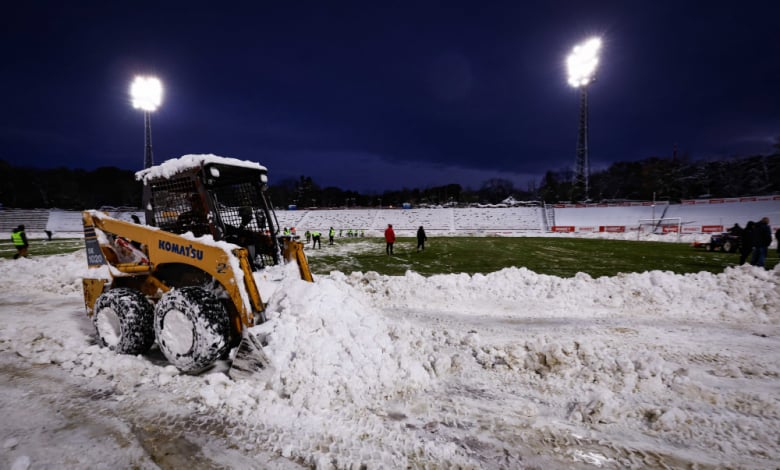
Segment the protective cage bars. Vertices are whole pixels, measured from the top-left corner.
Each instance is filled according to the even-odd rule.
[[[253,182],[240,182],[214,186],[212,190],[216,210],[222,226],[226,228],[229,235],[233,229],[240,233],[248,231],[257,234],[263,242],[252,244],[248,247],[250,255],[258,267],[273,265],[280,262],[280,256],[276,251],[276,245],[270,240],[276,236],[273,220],[269,220],[264,208],[269,207],[257,184]]]
[[[183,233],[190,230],[197,236],[209,233],[208,224],[206,217],[206,209],[197,189],[194,178],[189,177],[183,177],[163,180],[152,183],[152,200],[154,224],[164,230],[176,233]]]
[[[248,182],[243,182],[214,188],[214,194],[217,212],[223,224],[262,233],[266,233],[268,226],[265,215],[259,208],[263,207],[256,185]],[[259,209],[253,214],[253,208]]]

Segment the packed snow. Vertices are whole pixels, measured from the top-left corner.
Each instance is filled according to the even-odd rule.
[[[780,459],[780,269],[769,271],[750,266],[729,267],[722,274],[700,273],[681,275],[658,271],[594,278],[581,273],[570,279],[537,274],[519,266],[486,275],[449,274],[424,277],[410,271],[404,276],[333,272],[310,283],[299,280],[294,265],[257,276],[268,301],[268,322],[251,329],[269,341],[264,351],[272,367],[250,377],[232,380],[218,367],[199,376],[181,375],[155,347],[147,356],[118,355],[98,346],[83,304],[81,282],[87,271],[84,250],[71,254],[0,262],[0,366],[2,373],[0,412],[0,468],[345,468],[606,468],[689,467],[774,468]],[[361,243],[351,243],[337,249],[361,249]]]
[[[162,163],[146,169],[136,172],[136,179],[146,182],[151,179],[164,177],[169,178],[180,173],[185,170],[196,168],[210,164],[220,164],[234,167],[238,167],[266,171],[265,167],[255,162],[227,157],[223,157],[212,154],[189,154],[178,158],[166,160]],[[211,171],[217,171],[211,176],[219,176],[218,170],[214,169]]]

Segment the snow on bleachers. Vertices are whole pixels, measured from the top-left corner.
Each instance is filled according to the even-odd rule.
[[[601,226],[617,226],[638,227],[640,219],[660,218],[667,206],[663,204],[655,207],[647,206],[595,207],[563,208],[555,208],[555,226],[571,226],[580,227],[589,226],[597,228]],[[667,210],[665,217],[670,217]]]
[[[0,212],[0,231],[9,233],[20,225],[25,225],[25,230],[28,235],[35,232],[42,233],[46,228],[49,217],[49,209],[33,209],[29,210],[21,209],[2,209]]]
[[[276,211],[278,221],[281,228],[288,227],[295,227],[298,234],[301,234],[307,230],[311,231],[317,230],[325,234],[331,226],[338,230],[350,228],[355,229],[367,229],[373,219],[373,211],[364,209],[350,210],[333,210],[325,209],[323,210],[310,210]]]
[[[50,211],[46,228],[56,236],[77,236],[83,233],[82,211],[68,211],[55,209]],[[137,215],[141,221],[145,220],[145,216],[143,212],[137,211],[105,211],[112,217],[126,221],[131,221],[131,215]]]
[[[82,217],[82,213],[77,211],[52,210],[49,216],[49,220],[46,229],[54,233],[61,233],[65,232],[74,233],[78,233],[83,231]]]
[[[426,231],[430,233],[441,233],[451,231],[452,209],[424,209],[385,209],[377,211],[375,223],[372,229],[384,231],[388,224],[392,224],[395,232],[400,235],[415,235],[419,226],[424,226]]]
[[[364,230],[370,230],[377,210],[365,209],[360,209],[340,210],[329,209],[325,210],[310,210],[298,229],[299,235],[302,230],[318,230],[325,235],[331,226],[337,230],[357,229]]]
[[[737,223],[744,227],[748,221],[757,221],[766,216],[774,227],[780,226],[780,201],[774,200],[772,201],[730,202],[711,204],[690,204],[672,205],[665,217],[681,217],[683,225],[721,225],[726,229]]]
[[[277,210],[275,212],[278,223],[280,227],[296,227],[296,231],[300,225],[300,221],[307,215],[309,211],[305,210],[296,210],[292,211],[286,210]]]
[[[638,227],[640,219],[679,218],[685,232],[688,226],[698,232],[702,226],[721,226],[726,229],[738,223],[743,227],[749,220],[757,221],[764,217],[769,217],[770,221],[776,225],[780,222],[780,200],[751,201],[743,202],[732,200],[716,200],[712,203],[706,200],[685,204],[676,204],[658,203],[655,207],[648,205],[605,207],[556,207],[554,214],[556,226],[574,226],[579,232],[583,227],[598,230],[600,226],[624,226],[627,230]]]
[[[429,234],[444,235],[476,235],[537,233],[543,230],[543,209],[539,207],[513,207],[505,208],[343,209],[308,209],[291,211],[281,210],[276,212],[280,227],[294,227],[300,236],[307,230],[319,230],[324,236],[332,225],[337,231],[352,229],[364,230],[366,236],[381,236],[388,223],[392,224],[398,236],[413,236],[421,224]],[[575,227],[575,231],[598,231],[600,226],[623,226],[628,231],[637,229],[640,219],[664,218],[680,218],[685,232],[687,227],[698,233],[702,226],[721,226],[725,229],[738,222],[742,227],[750,220],[756,221],[766,216],[776,229],[780,223],[780,200],[769,200],[742,202],[717,201],[717,202],[697,201],[693,203],[668,205],[665,201],[654,206],[644,205],[601,207],[554,207],[554,225]],[[0,212],[0,229],[7,233],[20,224],[25,224],[28,233],[41,234],[47,229],[61,236],[67,233],[77,236],[82,233],[81,211],[5,209]],[[109,213],[123,220],[130,220],[131,212]],[[143,213],[135,212],[143,221]]]
[[[410,209],[353,209],[347,210],[331,209],[284,211],[276,212],[280,223],[284,227],[295,227],[299,234],[308,230],[318,230],[324,233],[332,226],[337,230],[356,229],[366,230],[367,234],[374,235],[381,234],[388,224],[392,224],[397,234],[404,236],[414,235],[419,226],[424,226],[427,233],[446,234],[493,233],[527,231],[540,231],[542,227],[541,214],[542,209],[533,207],[517,207],[513,208],[432,208]]]
[[[512,208],[468,208],[454,209],[453,217],[455,230],[462,232],[478,232],[537,231],[542,229],[542,209],[537,207],[514,207]]]
[[[392,224],[397,233],[407,235],[411,232],[415,232],[420,225],[424,226],[428,232],[451,232],[452,209],[351,209],[347,210],[335,209],[318,209],[313,210],[277,211],[277,217],[282,227],[294,227],[299,235],[308,230],[316,230],[326,233],[330,227],[340,230],[356,229],[365,230],[368,234],[375,235],[384,231],[388,224]]]

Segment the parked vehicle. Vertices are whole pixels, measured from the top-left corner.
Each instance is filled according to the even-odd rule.
[[[712,235],[709,242],[703,243],[696,243],[695,246],[698,247],[703,248],[707,251],[718,251],[731,253],[735,253],[739,249],[741,237],[737,235],[733,235],[725,231],[724,233]]]

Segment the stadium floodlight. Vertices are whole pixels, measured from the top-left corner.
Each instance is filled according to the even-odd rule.
[[[573,87],[580,89],[580,119],[578,136],[577,155],[575,165],[575,181],[574,190],[582,193],[575,196],[582,196],[585,201],[589,201],[589,166],[587,145],[588,123],[588,110],[587,87],[594,79],[596,70],[599,63],[599,55],[602,43],[601,38],[593,37],[576,46],[566,60],[568,75],[568,83]]]
[[[577,88],[588,85],[593,79],[599,62],[599,54],[602,43],[601,38],[593,37],[576,46],[566,60],[568,73],[568,83],[573,87]]]
[[[153,164],[151,125],[151,112],[156,111],[161,104],[163,91],[162,84],[156,77],[144,76],[136,76],[130,88],[130,92],[133,107],[144,111],[145,144],[144,169],[150,168]],[[153,217],[150,204],[151,194],[150,188],[144,185],[142,195],[142,206],[145,212],[146,220],[146,224],[153,225]]]
[[[132,104],[134,108],[143,110],[147,112],[155,111],[161,104],[163,90],[160,80],[154,77],[137,76],[131,86],[130,92],[132,99]]]

